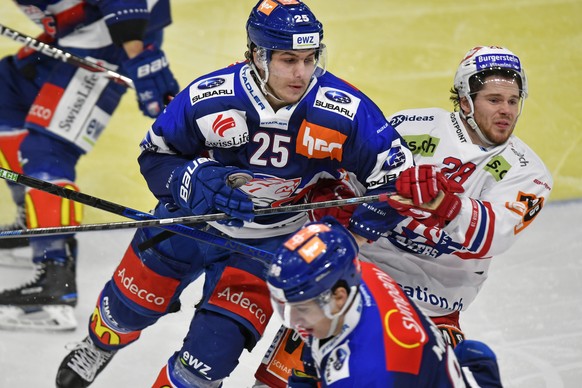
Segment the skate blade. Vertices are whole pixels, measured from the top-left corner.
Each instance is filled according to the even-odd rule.
[[[65,305],[49,305],[47,306],[28,306],[24,307],[14,306],[0,306],[0,329],[5,330],[30,331],[71,331],[76,329],[77,325],[73,307]]]
[[[17,268],[33,268],[32,259],[32,248],[15,248],[8,250],[0,250],[0,266],[6,267]]]

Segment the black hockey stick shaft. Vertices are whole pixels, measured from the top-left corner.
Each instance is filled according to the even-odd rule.
[[[2,168],[0,168],[0,178],[77,202],[102,210],[136,220],[144,220],[135,222],[136,226],[131,226],[131,222],[80,225],[76,226],[40,228],[0,232],[0,237],[19,237],[23,236],[68,234],[83,231],[90,231],[120,229],[149,226],[162,228],[183,236],[214,245],[243,254],[261,259],[272,259],[272,253],[232,240],[196,229],[179,223],[164,224],[161,220],[148,213],[143,212],[79,192],[59,186],[55,184]],[[114,227],[118,225],[123,225],[123,227]],[[146,224],[151,221],[151,225]]]
[[[63,188],[44,181],[29,177],[0,167],[0,178],[10,180],[23,185],[52,193],[56,195],[134,219],[138,219],[138,215],[147,215],[148,217],[137,221],[129,222],[116,222],[100,224],[88,224],[76,226],[55,228],[41,228],[22,231],[22,235],[29,234],[43,234],[39,231],[48,234],[54,230],[66,228],[67,232],[60,232],[59,234],[81,231],[125,229],[133,228],[159,226],[165,226],[177,224],[191,224],[231,219],[227,214],[221,213],[160,219],[155,218],[148,213],[144,213],[85,194]],[[253,215],[258,216],[276,214],[301,212],[316,209],[346,206],[385,201],[396,193],[384,193],[380,194],[358,197],[277,207],[256,209]],[[7,236],[6,232],[0,232],[0,237]]]
[[[102,73],[106,77],[117,83],[129,88],[134,89],[133,81],[128,77],[122,75],[112,70],[92,61],[72,54],[61,49],[40,41],[34,38],[17,31],[4,25],[0,24],[0,35],[4,36],[11,39],[47,56],[61,61],[90,71]]]

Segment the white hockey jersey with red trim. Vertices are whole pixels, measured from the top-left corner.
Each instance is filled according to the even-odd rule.
[[[390,122],[405,139],[413,153],[416,164],[436,164],[449,179],[453,179],[462,185],[465,191],[460,196],[462,200],[462,209],[457,217],[442,230],[435,227],[428,228],[411,218],[404,218],[392,232],[372,244],[365,244],[361,250],[362,259],[375,262],[398,282],[406,293],[430,316],[441,316],[466,309],[476,296],[487,276],[492,257],[508,250],[546,204],[553,184],[552,177],[542,161],[522,140],[513,136],[503,145],[486,149],[473,144],[457,112],[449,112],[439,108],[403,110],[390,117]]]

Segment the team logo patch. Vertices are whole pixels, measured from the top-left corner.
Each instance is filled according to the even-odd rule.
[[[361,100],[357,97],[347,92],[332,88],[326,87],[320,87],[317,93],[314,103],[314,107],[322,109],[339,114],[353,120],[359,106]]]
[[[335,130],[307,122],[305,119],[300,128],[298,135],[296,147],[296,152],[308,158],[323,159],[327,158],[334,159],[341,162],[343,157],[343,145],[347,138],[347,136]]]
[[[349,363],[351,352],[348,343],[344,343],[333,350],[329,357],[325,366],[324,377],[326,384],[330,385],[340,380],[350,376]]]
[[[507,202],[505,205],[508,209],[523,217],[518,224],[514,228],[514,234],[517,234],[527,227],[528,225],[532,223],[535,218],[540,212],[544,205],[545,197],[538,197],[534,194],[526,193],[520,191],[515,202]]]
[[[202,100],[215,97],[234,96],[234,74],[226,74],[225,76],[213,77],[201,80],[191,85],[189,89],[189,95],[191,100],[191,104],[193,105]]]
[[[300,185],[302,178],[292,178],[286,179],[264,174],[260,174],[256,173],[254,179],[253,179],[239,189],[250,195],[256,207],[277,207],[294,200],[292,196]]]

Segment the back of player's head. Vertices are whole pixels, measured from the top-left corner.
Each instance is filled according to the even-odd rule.
[[[325,217],[321,221],[309,223],[287,240],[277,251],[267,274],[267,282],[273,298],[281,302],[300,302],[315,298],[339,285],[349,289],[360,284],[361,270],[357,257],[358,247],[354,237],[349,231],[334,219],[330,217]]]
[[[260,0],[250,13],[246,27],[249,48],[252,52],[252,45],[270,50],[287,50],[316,49],[320,47],[323,36],[323,27],[306,4],[298,0]]]

